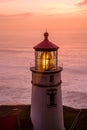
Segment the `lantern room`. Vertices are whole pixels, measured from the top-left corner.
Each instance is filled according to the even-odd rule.
[[[48,40],[48,37],[49,35],[46,31],[44,34],[44,40],[40,43],[38,44],[34,47],[35,51],[35,70],[40,71],[45,71],[56,70],[57,69],[58,57],[57,58],[58,54],[58,49],[59,47]]]

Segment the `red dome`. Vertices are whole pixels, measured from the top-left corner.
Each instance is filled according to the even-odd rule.
[[[49,35],[46,31],[44,34],[45,39],[34,47],[35,50],[38,51],[56,51],[59,47],[53,43],[48,40],[48,37]]]

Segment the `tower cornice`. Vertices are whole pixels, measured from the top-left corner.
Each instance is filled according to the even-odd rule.
[[[43,74],[41,73],[45,74],[56,73],[57,73],[62,71],[63,69],[64,68],[59,66],[57,69],[48,71],[39,71],[34,68],[36,67],[31,67],[30,70],[35,73],[40,73]]]

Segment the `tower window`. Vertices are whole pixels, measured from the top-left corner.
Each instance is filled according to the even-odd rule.
[[[57,93],[57,89],[50,89],[48,90],[47,91],[48,98],[47,103],[48,107],[56,107],[57,105],[57,98],[56,97]]]
[[[54,80],[54,76],[52,74],[50,77],[50,82],[53,82]]]

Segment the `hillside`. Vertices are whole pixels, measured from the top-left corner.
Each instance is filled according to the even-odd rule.
[[[30,114],[30,107],[31,109],[30,105],[17,105],[13,106],[9,105],[1,105],[0,108],[0,120],[4,117],[6,117],[10,115],[16,115],[18,119],[20,130],[26,130],[30,129],[28,130],[32,129],[33,126],[31,121]],[[77,109],[65,106],[63,106],[64,119],[64,123],[66,130],[87,130],[87,109]],[[5,124],[6,126],[6,123]]]

